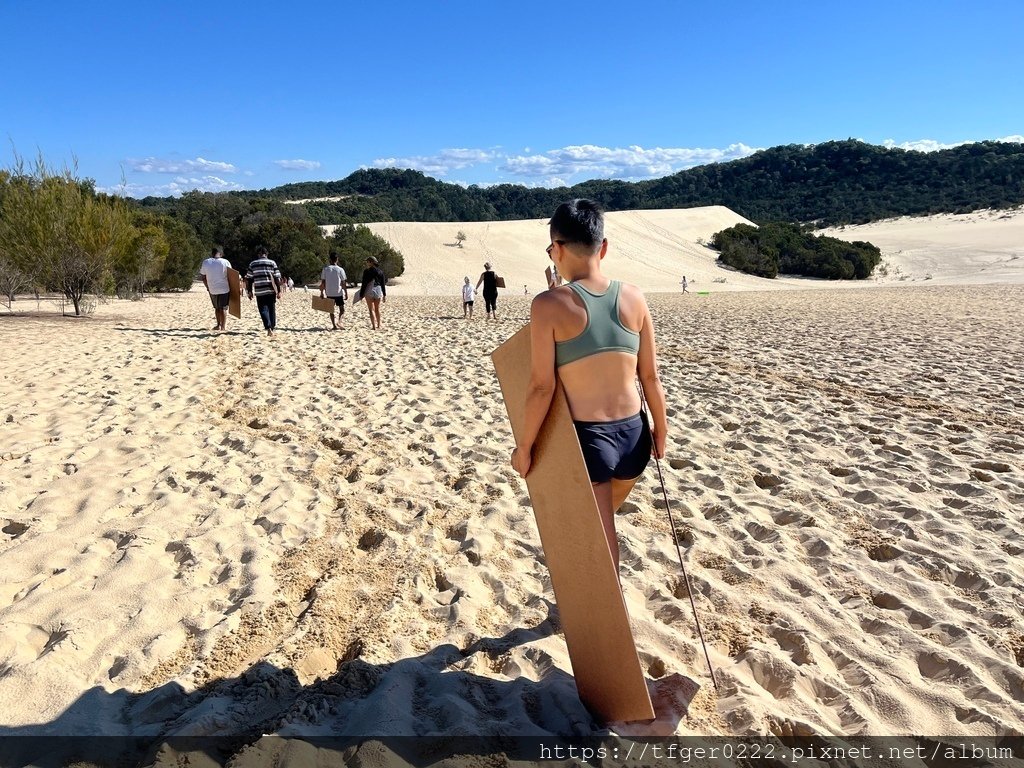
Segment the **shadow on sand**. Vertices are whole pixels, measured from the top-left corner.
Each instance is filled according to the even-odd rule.
[[[370,664],[358,658],[339,662],[336,673],[303,687],[294,671],[259,662],[235,678],[218,680],[190,693],[175,681],[141,693],[91,687],[53,721],[16,727],[0,726],[0,766],[37,766],[47,768],[77,764],[104,766],[382,766],[447,764],[473,766],[492,763],[484,756],[497,755],[513,759],[534,759],[540,743],[580,744],[610,736],[579,702],[573,677],[549,664],[536,681],[521,676],[508,681],[466,672],[474,657],[497,671],[512,649],[556,633],[550,608],[548,618],[533,628],[516,628],[500,638],[483,638],[462,649],[444,643],[423,655],[385,664]],[[650,724],[629,724],[629,737],[671,734],[699,688],[692,680],[676,675],[650,683],[659,719]]]

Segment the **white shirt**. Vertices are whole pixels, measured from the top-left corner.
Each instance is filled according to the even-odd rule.
[[[322,279],[325,283],[325,296],[335,298],[345,295],[343,287],[347,277],[343,268],[337,265],[326,265],[322,271]]]
[[[201,266],[200,273],[207,277],[207,283],[209,294],[216,295],[228,294],[230,291],[230,287],[227,276],[227,270],[231,268],[231,264],[228,260],[222,257],[211,257],[204,260]]]
[[[475,290],[473,286],[469,284],[464,284],[462,288],[462,296],[464,302],[469,302],[474,301]]]

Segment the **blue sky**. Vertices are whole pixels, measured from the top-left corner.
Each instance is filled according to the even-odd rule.
[[[873,2],[684,2],[403,2],[170,2],[100,2],[5,0],[0,3],[0,134],[0,165],[10,166],[15,152],[61,165],[77,158],[79,174],[132,195],[272,187],[295,181],[342,178],[362,167],[414,167],[442,180],[463,183],[509,182],[549,186],[595,178],[646,179],[776,145],[848,138],[920,148],[1024,135],[1024,60],[1019,36],[1024,26],[1024,2]]]

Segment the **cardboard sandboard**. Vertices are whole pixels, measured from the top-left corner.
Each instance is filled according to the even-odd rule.
[[[334,298],[326,298],[317,296],[313,296],[311,306],[313,310],[331,313],[335,311],[336,305]]]
[[[229,314],[236,318],[241,318],[241,277],[239,272],[232,268],[227,269],[227,277],[229,285]]]
[[[495,282],[497,288],[506,288],[505,278],[496,275]]]
[[[564,392],[558,382],[549,413],[538,436],[533,453],[533,463],[526,479],[540,534],[579,695],[590,711],[605,722],[647,720],[655,716],[629,623],[628,615]],[[514,434],[518,434],[524,426],[526,393],[530,375],[530,328],[528,324],[491,354]],[[633,486],[632,482],[613,483],[614,504],[617,509]]]

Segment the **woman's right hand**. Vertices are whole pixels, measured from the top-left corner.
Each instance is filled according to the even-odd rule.
[[[532,462],[532,449],[525,450],[517,446],[512,454],[512,465],[514,469],[522,478],[526,477],[530,469]]]
[[[651,451],[653,456],[657,459],[663,459],[665,455],[666,441],[666,436],[663,434],[659,434],[657,431],[652,429],[652,447]]]

